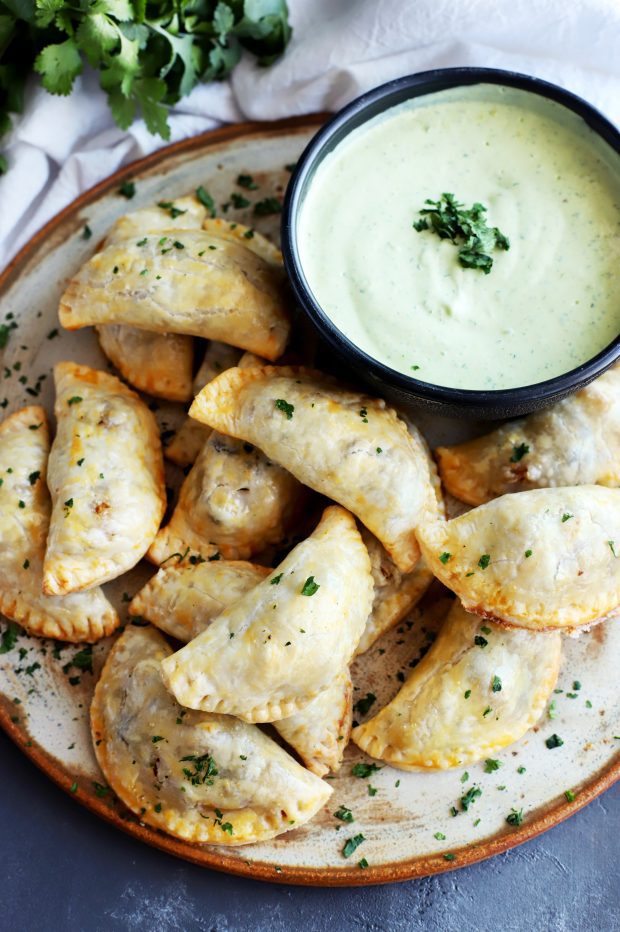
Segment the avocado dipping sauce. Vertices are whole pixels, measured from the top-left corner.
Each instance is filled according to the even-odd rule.
[[[536,94],[503,86],[478,84],[425,95],[395,106],[352,132],[320,164],[307,189],[297,223],[300,260],[311,292],[328,317],[347,338],[370,356],[397,371],[437,385],[463,389],[494,390],[535,384],[574,369],[604,349],[620,333],[620,157],[572,111]],[[448,192],[467,210],[482,203],[486,223],[506,237],[510,245],[485,250],[493,260],[489,272],[461,265],[460,252],[465,242],[440,238],[432,227],[418,230],[427,198],[437,202]]]

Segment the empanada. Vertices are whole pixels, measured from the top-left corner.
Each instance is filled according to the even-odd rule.
[[[293,716],[274,722],[274,727],[284,739],[299,755],[308,769],[319,776],[340,770],[342,759],[351,734],[352,714],[352,682],[347,667],[329,686],[307,705]]]
[[[105,245],[117,244],[135,237],[139,239],[148,234],[173,228],[178,230],[195,229],[200,229],[206,217],[207,211],[194,195],[179,197],[173,201],[163,200],[156,205],[133,211],[119,218],[110,229],[105,239]]]
[[[128,325],[104,324],[96,328],[102,350],[125,379],[138,390],[173,401],[189,401],[192,397],[193,338],[182,334],[153,333]],[[146,236],[168,228],[174,223],[176,229],[200,229],[206,214],[206,209],[195,197],[189,196],[132,212],[118,219],[105,238],[105,246],[134,238],[139,241]]]
[[[160,530],[148,553],[149,559],[159,565],[172,553],[185,551],[188,547],[192,553],[208,557],[218,552],[227,559],[247,559],[271,545],[280,543],[294,524],[306,495],[302,485],[285,469],[270,460],[257,447],[213,430],[205,443],[180,490],[178,502],[168,524]],[[252,354],[246,353],[239,362],[240,368],[255,367],[262,363]]]
[[[561,637],[559,632],[542,637],[531,632],[507,629],[467,613],[457,601],[451,609],[434,643],[393,700],[371,719],[353,730],[352,737],[356,744],[368,754],[405,770],[457,767],[486,758],[522,737],[540,717],[557,681],[561,655]]]
[[[266,237],[254,230],[237,222],[226,221],[222,218],[207,218],[203,223],[203,229],[212,234],[231,241],[240,243],[255,253],[271,265],[283,268],[283,259],[281,251]]]
[[[114,376],[69,361],[55,365],[57,432],[49,458],[48,480],[53,506],[44,565],[43,589],[46,594],[62,594],[89,588],[125,573],[140,560],[153,540],[163,515],[166,501],[160,438],[154,417],[138,396]]]
[[[51,503],[46,483],[47,467],[50,442],[46,413],[40,406],[30,406],[15,413],[0,423],[0,612],[26,629],[29,634],[75,642],[95,641],[112,633],[119,623],[118,615],[99,588],[65,596],[45,596],[42,592],[42,568],[51,509]]]
[[[210,622],[273,571],[268,568],[241,561],[190,562],[186,560],[181,562],[172,560],[158,571],[154,577],[136,594],[129,607],[129,614],[146,619],[168,634],[184,642],[190,641],[204,630]]]
[[[162,568],[133,599],[129,607],[130,615],[147,619],[165,632],[185,643],[200,634],[226,608],[232,605],[267,576],[273,576],[274,570],[244,562],[219,560],[213,562],[191,563],[187,561]],[[339,768],[351,729],[352,687],[347,669],[336,677],[332,684],[294,716],[274,723],[277,730],[297,752],[311,771],[320,775]]]
[[[183,468],[194,463],[211,432],[210,428],[188,416],[164,451],[165,458]],[[238,364],[242,352],[236,348],[217,341],[211,341],[208,345],[203,361],[193,381],[192,392],[192,397],[197,394],[207,383],[227,369]]]
[[[172,401],[185,402],[192,399],[193,338],[178,334],[155,333],[124,325],[108,324],[96,328],[102,350],[120,373],[130,384],[140,391]]]
[[[304,824],[318,812],[332,793],[329,786],[304,768],[257,727],[230,717],[181,709],[162,683],[161,662],[171,652],[164,638],[152,628],[129,627],[114,645],[101,674],[91,708],[91,728],[96,756],[110,786],[140,820],[189,842],[236,846],[267,839]]]
[[[447,491],[468,504],[479,505],[507,492],[516,492],[535,488],[597,484],[613,487],[620,485],[620,365],[616,365],[580,391],[551,407],[522,419],[510,421],[485,436],[451,447],[439,447],[436,451],[440,474]]]
[[[361,639],[355,652],[356,656],[368,650],[380,636],[400,622],[422,597],[432,581],[433,577],[422,556],[411,573],[401,573],[396,565],[380,542],[364,527],[360,532],[369,552],[374,586],[374,593],[372,609]]]
[[[267,367],[244,370],[232,368],[207,385],[196,398],[190,410],[190,415],[216,429],[259,446],[271,459],[285,467],[303,483],[350,509],[382,543],[401,571],[411,572],[420,554],[415,532],[418,526],[437,517],[438,507],[427,450],[419,434],[411,432],[384,401],[342,388],[320,373],[300,367]]]
[[[457,594],[467,610],[499,622],[535,630],[562,628],[571,629],[603,620],[620,610],[620,490],[585,484],[579,487],[532,490],[503,496],[450,521],[429,523],[419,532],[425,558],[434,575]]]
[[[182,706],[235,714],[246,721],[274,721],[294,715],[331,684],[351,660],[371,608],[373,591],[369,557],[351,514],[336,505],[326,509],[313,535],[297,545],[267,578],[224,612],[200,635],[163,663],[164,680]]]
[[[200,230],[167,229],[135,241],[131,239],[106,246],[86,263],[70,282],[60,301],[59,318],[63,327],[72,331],[91,324],[125,324],[156,332],[173,332],[224,341],[273,360],[283,352],[289,336],[290,324],[281,272],[243,245]]]

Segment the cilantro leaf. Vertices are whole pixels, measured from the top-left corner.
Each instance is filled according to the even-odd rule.
[[[76,44],[73,39],[69,38],[65,42],[48,45],[41,51],[35,60],[34,69],[41,75],[44,88],[52,94],[66,96],[71,92],[75,79],[82,72],[82,61]]]

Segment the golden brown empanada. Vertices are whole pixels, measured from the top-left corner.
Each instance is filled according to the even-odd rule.
[[[467,613],[457,601],[451,609],[433,644],[394,699],[371,719],[353,730],[352,739],[366,753],[405,770],[457,767],[486,758],[522,737],[540,717],[557,681],[561,655],[561,637],[559,633],[542,636],[526,631],[507,629]]]
[[[243,245],[197,230],[169,229],[145,236],[140,241],[126,240],[106,246],[86,263],[69,283],[60,303],[59,316],[62,326],[70,330],[93,324],[126,324],[150,331],[180,333],[228,342],[272,360],[281,355],[287,343],[290,327],[282,278],[278,270]]]
[[[185,643],[197,636],[226,608],[232,605],[267,576],[273,576],[274,570],[240,561],[218,561],[193,563],[187,561],[162,568],[134,598],[129,607],[129,614],[149,620],[162,630]],[[312,771],[320,776],[339,768],[351,729],[352,687],[347,669],[336,677],[333,683],[296,715],[274,723],[276,728]]]
[[[173,560],[159,571],[134,597],[129,607],[130,615],[145,618],[166,633],[184,642],[188,642],[202,632],[213,619],[271,573],[271,569],[241,561],[227,561],[223,560],[198,562],[196,557],[193,564],[187,560],[180,562]]]
[[[399,623],[423,596],[432,581],[433,577],[422,556],[411,573],[401,573],[396,565],[380,542],[367,529],[361,528],[361,534],[369,552],[374,586],[374,595],[372,609],[362,636],[355,653],[356,656],[368,650],[380,636]]]
[[[293,716],[274,722],[274,727],[284,739],[299,755],[308,769],[319,776],[338,771],[341,767],[343,755],[351,734],[352,714],[352,685],[348,667],[334,679],[329,686],[307,705]]]
[[[120,373],[130,384],[140,391],[172,401],[185,402],[192,399],[193,338],[178,334],[153,333],[124,325],[109,324],[96,328],[102,350]]]
[[[535,488],[597,484],[613,487],[620,485],[620,363],[579,391],[551,407],[522,419],[510,421],[485,436],[451,447],[439,447],[436,451],[441,477],[448,492],[468,504],[479,505],[507,492],[516,492]]]
[[[211,234],[240,243],[257,254],[267,262],[277,267],[283,268],[283,259],[281,251],[268,238],[254,230],[237,222],[226,221],[222,218],[207,218],[203,223],[203,229]]]
[[[138,390],[173,401],[189,401],[192,397],[193,338],[182,334],[152,333],[138,328],[120,324],[103,324],[96,328],[102,350],[125,379]],[[194,196],[178,198],[174,203],[163,201],[159,205],[134,211],[118,219],[109,232],[105,241],[106,246],[134,238],[137,242],[147,236],[169,228],[173,222],[176,229],[200,229],[207,210]]]
[[[181,230],[201,228],[207,213],[206,209],[194,195],[179,197],[173,201],[163,200],[156,205],[133,211],[119,218],[111,228],[105,239],[105,245],[117,244],[135,237],[139,240],[150,233],[167,230],[171,228]]]
[[[415,532],[417,526],[437,517],[438,505],[431,477],[432,469],[424,442],[413,428],[411,432],[384,401],[341,388],[333,381],[320,373],[300,367],[267,367],[244,370],[232,368],[207,385],[196,398],[190,410],[190,415],[216,429],[258,446],[273,460],[281,464],[306,485],[333,499],[352,511],[381,542],[402,572],[411,572],[420,554]]]
[[[129,627],[116,642],[104,666],[91,707],[91,727],[96,756],[108,783],[121,799],[144,822],[190,842],[240,845],[268,839],[306,823],[324,804],[332,793],[328,785],[306,770],[256,726],[244,723],[235,718],[181,709],[162,683],[161,662],[171,652],[164,638],[152,628]]]
[[[0,612],[26,629],[29,634],[75,642],[95,641],[112,633],[119,623],[118,615],[99,588],[65,596],[45,596],[42,592],[42,568],[51,509],[51,503],[46,483],[47,467],[50,442],[46,413],[40,406],[30,406],[15,413],[0,423]]]
[[[57,432],[49,458],[48,480],[53,506],[44,565],[43,589],[46,594],[62,594],[89,588],[125,573],[139,561],[152,541],[162,518],[166,502],[160,437],[154,417],[138,396],[114,376],[69,361],[55,365]]]
[[[168,524],[160,530],[148,553],[149,559],[159,565],[174,552],[184,552],[188,547],[192,553],[207,557],[219,552],[227,559],[247,559],[271,545],[280,543],[293,526],[306,497],[304,488],[289,472],[270,460],[255,446],[212,430],[181,488],[178,502]],[[238,363],[241,368],[257,367],[262,361],[247,352]]]
[[[211,432],[210,428],[188,416],[164,451],[165,458],[183,468],[194,463]],[[210,381],[228,368],[237,365],[241,356],[241,350],[217,341],[211,341],[208,345],[204,359],[193,381],[192,391],[194,396]]]
[[[430,523],[419,532],[425,558],[434,575],[457,594],[467,610],[499,622],[535,630],[560,628],[571,629],[603,620],[620,610],[620,490],[585,484],[579,487],[532,490],[503,496],[450,521]]]
[[[371,608],[373,591],[369,557],[351,514],[336,505],[327,508],[313,534],[294,548],[272,574],[214,620],[204,632],[163,663],[164,680],[180,703],[189,707],[234,714],[247,721],[274,721],[294,715],[332,683],[352,658]]]

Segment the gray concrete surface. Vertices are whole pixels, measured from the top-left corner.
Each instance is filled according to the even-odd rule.
[[[0,904],[0,932],[117,932],[288,932],[293,929],[314,932],[406,932],[523,932],[615,932],[620,929],[620,886],[617,875],[620,850],[620,784],[576,816],[540,838],[495,859],[439,877],[374,888],[343,890],[307,889],[263,884],[206,871],[151,849],[98,820],[55,787],[0,732],[0,862],[3,880]]]

